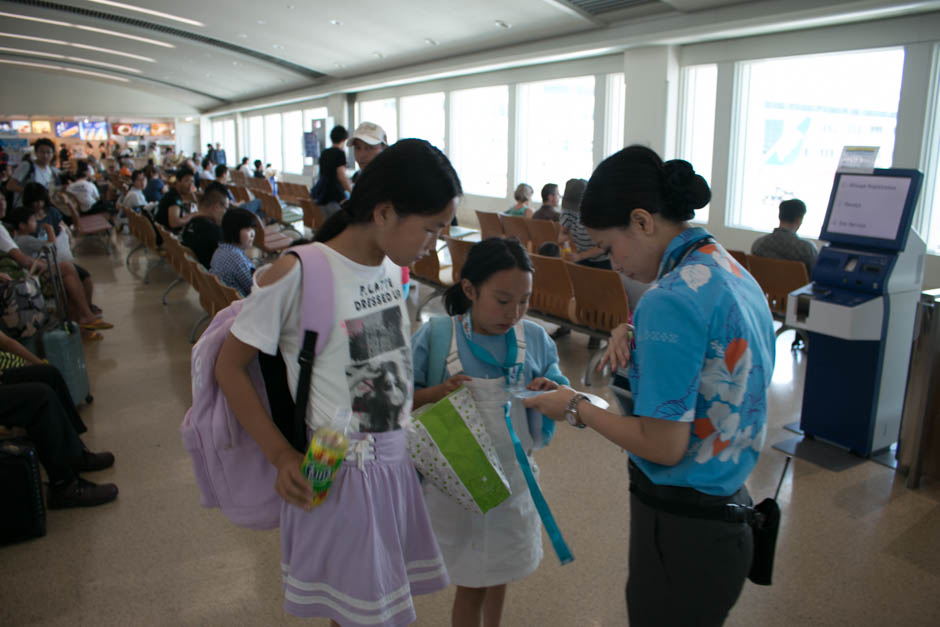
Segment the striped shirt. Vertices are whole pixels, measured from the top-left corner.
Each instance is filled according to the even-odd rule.
[[[588,234],[585,226],[581,224],[579,214],[575,212],[567,210],[562,210],[560,218],[560,223],[563,228],[568,230],[571,240],[578,252],[582,252],[595,247],[596,245],[591,239]],[[603,253],[589,259],[594,262],[608,261],[609,254]]]

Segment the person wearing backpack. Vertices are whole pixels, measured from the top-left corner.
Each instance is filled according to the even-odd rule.
[[[55,144],[49,139],[44,137],[36,140],[33,145],[34,157],[30,160],[23,160],[16,168],[12,176],[7,183],[7,189],[15,194],[13,206],[18,206],[22,204],[22,194],[25,184],[32,181],[39,183],[52,192],[59,183],[59,172],[52,164],[55,154]]]
[[[496,625],[500,623],[508,583],[525,578],[537,569],[542,557],[542,524],[506,422],[508,402],[516,389],[551,390],[569,381],[560,371],[556,347],[542,326],[523,319],[532,290],[533,266],[523,246],[514,238],[489,238],[472,246],[457,281],[443,296],[448,316],[426,322],[412,338],[415,384],[415,407],[437,402],[463,384],[469,388],[510,483],[510,498],[484,514],[471,513],[428,481],[423,486],[430,517],[452,581],[457,587],[451,619],[454,626]],[[554,431],[554,422],[540,417],[522,437],[537,446],[547,444]],[[528,466],[534,466],[529,450],[523,450]],[[436,327],[443,322],[445,333],[436,332]]]
[[[274,488],[281,498],[280,521],[285,611],[297,616],[330,618],[334,625],[402,625],[416,620],[412,596],[441,590],[449,580],[429,521],[417,477],[406,446],[405,428],[410,424],[412,365],[400,268],[433,251],[439,235],[452,218],[462,193],[458,177],[445,155],[424,140],[409,139],[397,143],[374,160],[344,208],[329,219],[318,232],[315,243],[297,247],[257,273],[250,296],[234,304],[242,306],[215,360],[215,376],[231,411],[277,472]],[[324,501],[312,508],[313,492],[300,468],[304,457],[276,426],[249,370],[259,352],[283,355],[292,397],[304,399],[306,390],[297,390],[301,337],[309,350],[300,320],[309,316],[302,304],[318,286],[331,291],[329,311],[316,313],[331,320],[329,331],[316,338],[317,355],[309,388],[310,404],[303,401],[307,439],[316,428],[333,426],[342,431],[341,417],[351,417],[348,428],[349,450]],[[310,266],[298,262],[312,246],[325,261],[333,277],[302,276]]]

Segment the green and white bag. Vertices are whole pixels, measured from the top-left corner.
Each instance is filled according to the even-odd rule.
[[[484,514],[510,497],[509,483],[499,461],[495,448],[478,412],[469,389],[461,387],[436,404],[420,408],[413,417],[413,427],[408,432],[408,449],[416,468],[422,476],[469,511]]]

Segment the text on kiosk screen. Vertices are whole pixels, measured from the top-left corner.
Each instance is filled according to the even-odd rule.
[[[910,178],[854,175],[841,175],[828,224],[828,231],[837,233],[890,240],[895,240],[911,182]]]

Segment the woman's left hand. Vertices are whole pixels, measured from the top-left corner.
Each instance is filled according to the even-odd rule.
[[[537,390],[548,391],[555,390],[560,386],[557,383],[544,377],[537,377],[530,382],[526,387],[530,390],[539,391]]]
[[[559,421],[564,420],[564,414],[571,399],[577,392],[571,388],[566,386],[557,386],[557,388],[553,391],[523,399],[525,407],[535,409],[552,420]]]

